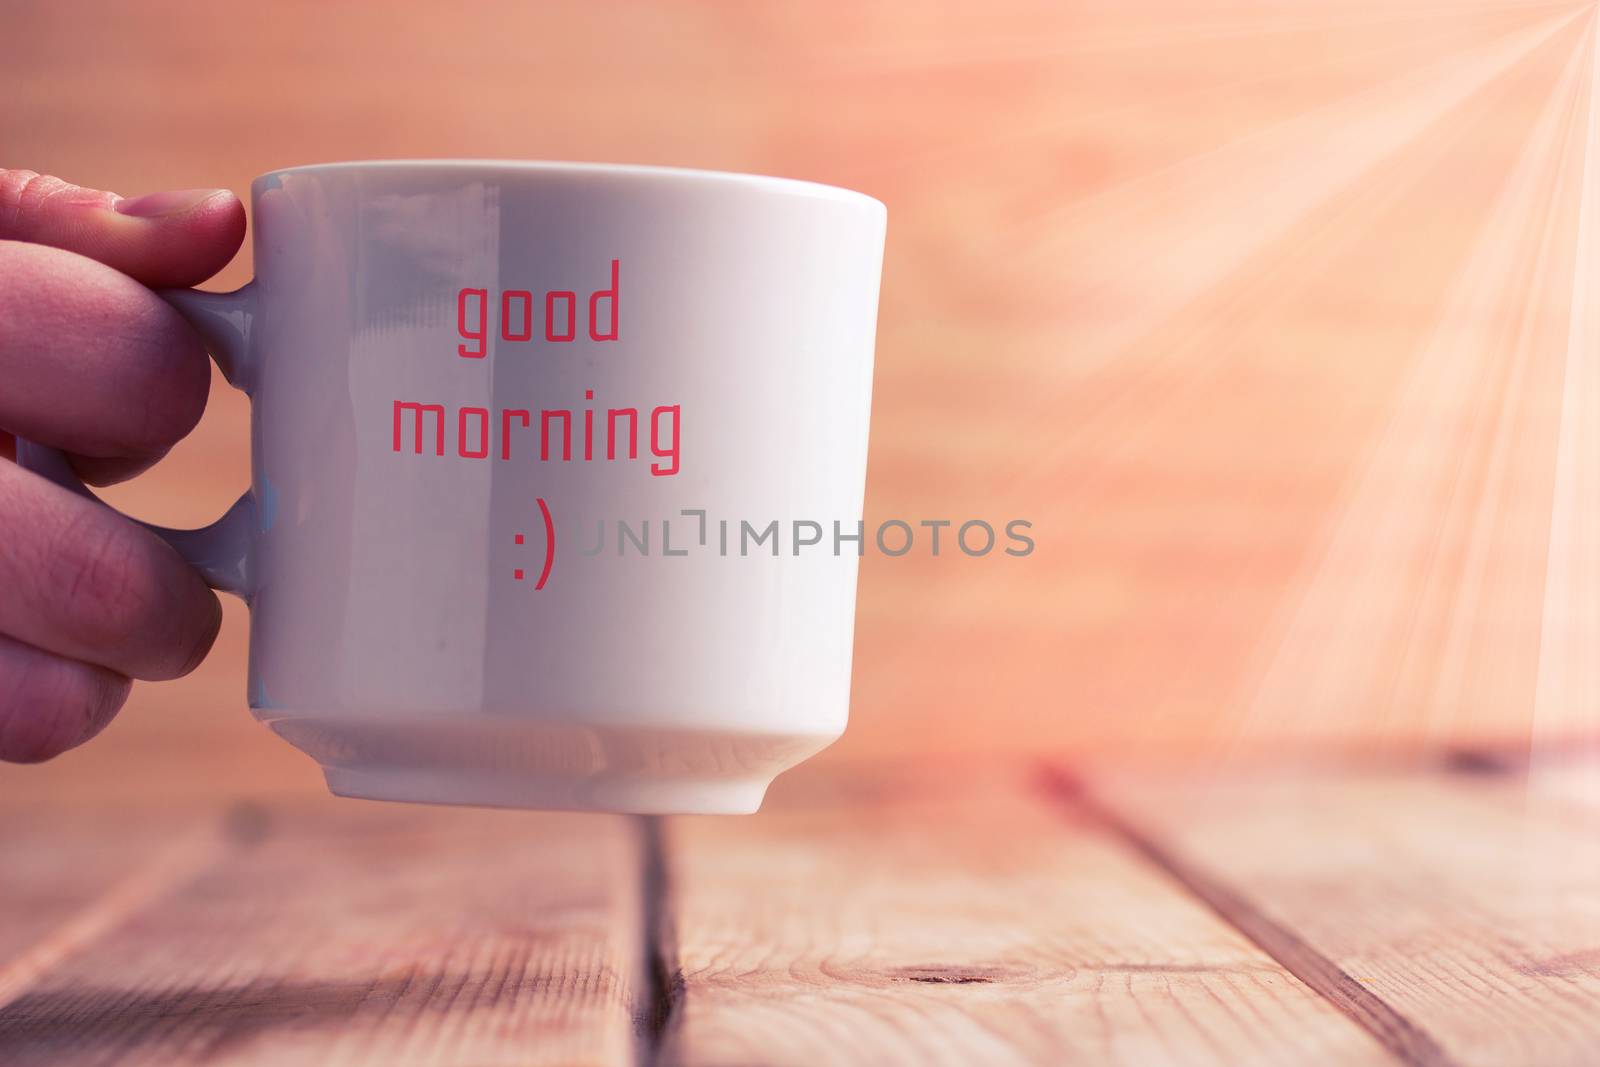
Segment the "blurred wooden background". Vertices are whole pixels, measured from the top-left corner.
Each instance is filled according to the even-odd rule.
[[[1600,475],[1592,275],[1594,5],[1568,3],[1084,3],[640,4],[0,3],[0,161],[123,192],[215,185],[245,193],[252,175],[279,166],[338,159],[456,156],[624,161],[744,170],[840,183],[879,196],[890,208],[869,489],[869,518],[1032,520],[1039,550],[1030,558],[868,557],[862,576],[852,728],[831,759],[978,751],[1209,754],[1300,746],[1382,748],[1582,736],[1597,709]],[[0,772],[113,783],[153,759],[186,787],[248,782],[319,788],[314,768],[249,720],[244,701],[245,611],[232,601],[215,655],[189,680],[137,689],[130,707],[100,741],[48,768]],[[158,471],[107,495],[142,517],[183,526],[212,520],[247,479],[246,405],[217,381],[208,420]],[[248,249],[214,284],[232,288],[250,276]]]

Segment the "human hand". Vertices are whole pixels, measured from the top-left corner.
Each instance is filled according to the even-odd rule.
[[[182,318],[147,287],[187,287],[207,279],[229,261],[242,242],[246,222],[240,201],[225,189],[166,192],[128,199],[21,170],[0,169],[0,451],[11,454],[11,433],[61,448],[86,482],[103,485],[125,480],[152,464],[197,424],[207,398],[211,368],[202,342]],[[92,737],[116,714],[134,679],[174,679],[192,670],[208,652],[222,620],[217,597],[165,542],[110,510],[0,458],[0,760],[45,760]]]

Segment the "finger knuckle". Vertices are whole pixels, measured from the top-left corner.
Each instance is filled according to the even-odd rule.
[[[24,211],[30,188],[44,177],[34,171],[19,169],[0,169],[0,233],[12,232]]]
[[[73,187],[61,179],[29,170],[0,170],[0,218],[3,222],[0,233],[14,232],[20,229],[25,219],[56,194]]]

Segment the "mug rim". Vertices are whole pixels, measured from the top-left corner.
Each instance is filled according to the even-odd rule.
[[[408,158],[340,161],[297,165],[271,170],[256,176],[252,184],[293,174],[363,169],[433,168],[468,171],[514,171],[584,176],[722,183],[746,186],[773,192],[807,196],[869,206],[886,213],[886,204],[871,195],[843,187],[802,179],[720,170],[660,165],[567,161],[449,158]]]

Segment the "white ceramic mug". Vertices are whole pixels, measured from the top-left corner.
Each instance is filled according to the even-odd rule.
[[[224,519],[201,531],[161,531],[215,586],[242,595],[252,608],[249,697],[255,716],[320,763],[334,793],[378,799],[659,813],[755,811],[772,777],[835,740],[846,724],[876,314],[885,222],[883,205],[856,192],[785,179],[644,167],[505,162],[422,161],[329,164],[276,171],[253,182],[255,280],[233,294],[163,293],[201,331],[227,378],[252,397],[253,486]],[[76,486],[59,454],[24,443],[22,462]]]

